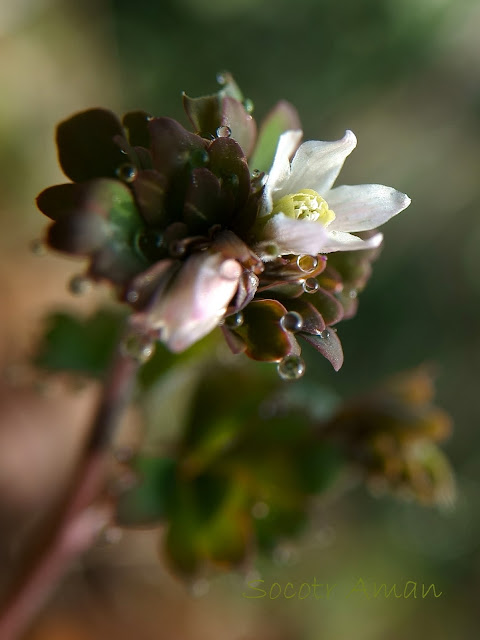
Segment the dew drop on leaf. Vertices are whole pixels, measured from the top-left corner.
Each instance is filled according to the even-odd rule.
[[[298,379],[304,375],[305,371],[305,364],[302,358],[298,356],[294,355],[290,355],[285,357],[278,363],[277,368],[278,373],[280,377],[284,380],[294,380]]]
[[[224,138],[229,138],[231,135],[231,128],[225,125],[221,125],[223,126],[218,127],[216,131],[216,133],[217,137]]]
[[[317,292],[319,288],[319,284],[315,278],[309,278],[304,281],[303,286],[305,292],[311,294]]]
[[[129,163],[124,163],[117,168],[116,173],[117,177],[121,180],[127,183],[131,183],[136,177],[138,173],[137,168],[133,165]]]
[[[225,319],[225,325],[229,328],[233,329],[238,328],[243,325],[244,319],[242,312],[238,312],[234,314],[229,316]]]
[[[294,333],[300,331],[303,326],[303,318],[298,312],[292,311],[285,314],[280,320],[280,324],[282,328],[286,331]]]
[[[306,255],[299,255],[297,258],[297,265],[301,271],[305,273],[309,273],[313,271],[317,268],[318,264],[318,259],[316,256]]]

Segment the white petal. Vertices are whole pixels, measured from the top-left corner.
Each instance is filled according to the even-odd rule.
[[[411,202],[408,196],[390,187],[374,184],[366,184],[350,186],[346,185],[332,189],[328,195],[328,205],[334,212],[336,217],[329,226],[329,230],[346,231],[360,231],[373,229],[383,224],[408,206]]]
[[[331,231],[327,228],[327,237],[324,242],[321,252],[326,253],[338,251],[347,251],[377,248],[382,242],[384,234],[378,233],[368,239],[364,240],[351,234],[339,231]]]
[[[292,161],[290,176],[282,183],[277,186],[279,187],[275,192],[274,199],[278,199],[284,195],[297,193],[306,188],[316,190],[322,197],[329,191],[338,175],[346,158],[355,148],[357,141],[353,132],[347,130],[342,140],[328,142],[318,141],[307,141],[300,146]]]
[[[170,287],[153,306],[149,313],[150,327],[157,329],[161,340],[174,352],[181,352],[206,335],[218,324],[237,289],[239,280],[243,270],[240,264],[234,260],[225,258],[220,254],[212,254],[205,252],[192,255],[183,266]]]
[[[268,175],[267,181],[264,188],[262,211],[260,215],[265,215],[271,212],[272,208],[272,193],[277,189],[279,184],[283,183],[287,179],[290,174],[290,160],[298,146],[302,137],[302,130],[289,130],[282,134],[279,139],[273,163]]]
[[[263,242],[254,249],[261,252],[264,260],[272,259],[272,256],[266,255],[262,251],[262,245],[274,244],[278,249],[277,255],[299,254],[297,255],[308,254],[315,255],[322,252],[322,248],[327,237],[327,232],[325,228],[321,223],[314,221],[293,219],[281,213],[277,213],[267,223],[263,231]]]

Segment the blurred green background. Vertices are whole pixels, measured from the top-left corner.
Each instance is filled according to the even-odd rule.
[[[183,120],[180,95],[183,89],[193,96],[216,90],[215,72],[228,68],[255,105],[255,115],[259,120],[278,99],[289,99],[300,111],[306,139],[338,139],[348,127],[358,136],[358,146],[341,173],[341,183],[383,182],[411,195],[412,206],[386,226],[384,249],[361,300],[357,317],[339,328],[345,352],[345,365],[337,375],[321,357],[306,352],[308,372],[300,384],[310,389],[319,383],[343,397],[361,392],[388,375],[427,362],[437,371],[438,404],[450,412],[456,427],[447,449],[457,473],[459,498],[456,509],[449,515],[384,498],[376,499],[359,487],[315,519],[317,530],[273,564],[259,568],[265,580],[334,582],[353,586],[357,579],[404,584],[406,580],[437,584],[445,595],[437,600],[350,600],[339,598],[327,603],[278,601],[273,610],[246,605],[241,583],[231,590],[230,605],[239,607],[224,637],[332,639],[459,638],[475,637],[480,589],[480,411],[478,402],[480,266],[480,181],[480,4],[470,0],[185,0],[25,0],[0,4],[0,214],[2,223],[0,292],[4,307],[0,356],[9,365],[31,341],[46,310],[67,302],[63,282],[79,268],[58,257],[33,258],[28,250],[29,241],[41,236],[45,222],[33,206],[33,198],[44,186],[63,181],[56,162],[53,134],[55,124],[73,112],[92,106],[104,106],[120,113],[134,107]],[[282,620],[277,635],[247,635],[245,620],[269,618],[273,613]],[[205,630],[214,618],[222,580],[205,599]]]

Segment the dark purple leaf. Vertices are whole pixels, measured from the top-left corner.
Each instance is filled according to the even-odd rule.
[[[72,181],[79,182],[100,177],[115,177],[117,168],[125,161],[126,157],[114,140],[115,135],[124,138],[124,132],[121,124],[117,117],[110,111],[102,109],[91,109],[75,115],[59,124],[57,129],[56,140],[58,149],[59,161],[64,172]]]

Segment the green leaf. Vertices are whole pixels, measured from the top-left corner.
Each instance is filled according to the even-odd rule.
[[[180,484],[172,502],[171,520],[165,543],[169,559],[176,570],[188,575],[196,573],[206,565],[211,564],[227,569],[239,564],[244,558],[251,529],[248,514],[249,499],[243,486],[219,476],[204,475]]]
[[[46,213],[57,220],[48,230],[48,243],[53,248],[70,254],[92,256],[89,274],[96,279],[106,278],[115,283],[122,284],[147,267],[148,263],[137,247],[137,240],[144,227],[144,223],[138,211],[132,194],[128,187],[119,181],[107,179],[99,179],[78,185],[58,185],[47,190],[39,195],[39,205],[43,206]],[[63,205],[65,209],[61,214],[58,208]]]
[[[267,173],[269,172],[273,162],[280,135],[288,130],[301,129],[301,124],[296,109],[289,103],[285,101],[280,101],[270,112],[261,125],[255,150],[249,164],[252,169]]]
[[[176,460],[169,458],[160,458],[141,455],[132,462],[132,470],[139,476],[139,484],[121,495],[117,502],[116,521],[123,526],[132,526],[153,525],[162,521],[168,512],[175,485]]]
[[[304,448],[297,456],[297,465],[299,477],[304,491],[308,494],[317,494],[323,491],[331,485],[337,479],[339,472],[343,467],[344,463],[344,459],[338,447],[319,441],[320,442],[308,443]]]
[[[34,357],[34,362],[39,367],[53,372],[64,371],[77,373],[96,378],[102,378],[108,368],[124,324],[124,314],[118,311],[103,309],[84,319],[79,318],[71,314],[59,312],[53,314],[48,318],[46,331],[42,339],[37,353]]]

